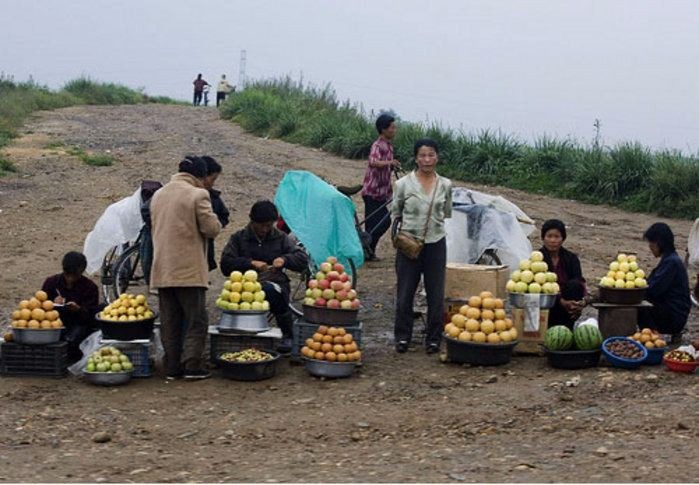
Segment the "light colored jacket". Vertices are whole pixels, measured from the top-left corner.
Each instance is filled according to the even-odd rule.
[[[427,223],[427,217],[432,199],[432,193],[426,195],[414,171],[399,180],[396,184],[391,210],[392,218],[402,218],[401,229],[416,238],[429,244],[437,242],[446,236],[444,220],[452,216],[452,182],[447,178],[438,175],[434,191],[434,201],[429,223]],[[427,230],[425,235],[426,222]]]
[[[224,79],[221,79],[218,84],[217,87],[217,92],[222,92],[227,94],[231,92],[232,88],[228,81]]]
[[[215,238],[221,230],[221,224],[212,209],[209,193],[195,176],[185,173],[177,173],[171,177],[171,181],[154,194],[151,204],[152,236],[154,253],[151,275],[151,286],[155,288],[178,287],[208,287],[207,238]]]

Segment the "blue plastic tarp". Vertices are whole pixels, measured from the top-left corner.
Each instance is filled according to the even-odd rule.
[[[350,258],[357,269],[364,263],[364,255],[355,224],[355,205],[349,198],[312,173],[305,171],[287,171],[279,185],[274,201],[283,219],[297,238],[305,247],[313,261],[318,265],[331,256],[335,256],[350,271],[348,262]]]

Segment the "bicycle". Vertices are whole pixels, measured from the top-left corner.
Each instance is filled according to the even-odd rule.
[[[108,304],[125,292],[141,294],[148,294],[148,286],[141,263],[141,246],[142,236],[140,233],[138,238],[133,242],[114,247],[105,255],[100,272],[100,280],[104,297]]]

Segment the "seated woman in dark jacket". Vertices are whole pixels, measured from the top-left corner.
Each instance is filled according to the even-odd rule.
[[[277,209],[270,200],[257,201],[252,207],[250,214],[250,222],[247,227],[233,234],[223,250],[220,267],[224,275],[228,276],[233,271],[256,270],[272,312],[283,334],[283,338],[278,350],[284,354],[291,350],[293,315],[289,309],[290,282],[283,270],[287,268],[292,271],[301,272],[308,267],[308,256],[300,246],[291,237],[274,227],[278,217]]]
[[[556,219],[551,219],[544,223],[541,230],[541,235],[543,246],[540,251],[544,254],[544,261],[548,264],[549,270],[557,275],[559,285],[561,289],[561,294],[554,307],[549,310],[549,327],[556,325],[564,325],[572,329],[575,322],[581,314],[586,294],[585,280],[582,274],[580,261],[576,254],[569,251],[562,246],[567,236],[565,224],[561,221]]]
[[[639,327],[644,328],[651,328],[665,334],[680,334],[686,325],[691,305],[689,293],[689,284],[687,272],[683,262],[675,250],[673,233],[668,225],[664,223],[655,223],[648,228],[643,236],[648,242],[650,250],[655,257],[661,257],[660,261],[650,274],[646,294],[646,299],[653,304],[653,308],[642,310],[639,314]]]

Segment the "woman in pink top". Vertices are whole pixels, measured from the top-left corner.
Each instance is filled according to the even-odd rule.
[[[369,157],[368,164],[363,183],[362,195],[365,206],[366,230],[371,236],[371,254],[368,260],[373,261],[379,260],[376,256],[376,248],[380,239],[391,226],[391,218],[387,206],[392,197],[392,170],[401,166],[399,161],[394,158],[394,154],[392,141],[395,136],[397,130],[394,117],[387,114],[381,114],[376,121],[376,126],[379,136],[372,145]]]

